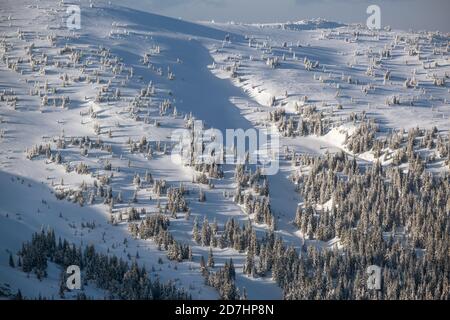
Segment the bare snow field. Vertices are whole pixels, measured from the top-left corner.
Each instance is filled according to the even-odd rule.
[[[4,0],[0,7],[0,298],[21,296],[27,298],[72,299],[81,297],[122,299],[175,298],[210,299],[286,299],[380,298],[353,284],[363,280],[366,265],[379,264],[396,270],[383,274],[389,287],[382,297],[449,299],[449,227],[450,82],[449,35],[436,32],[408,32],[385,29],[373,31],[359,25],[346,25],[318,19],[284,24],[193,23],[113,5],[103,2]],[[253,165],[183,165],[172,161],[172,131],[192,128],[193,120],[202,120],[206,128],[229,129],[276,128],[280,135],[279,170],[275,175],[264,175]],[[437,276],[395,294],[396,279],[428,270],[429,265],[418,260],[430,258]],[[72,264],[82,264],[83,289],[71,291],[65,288],[65,268]],[[66,25],[68,4],[81,6],[81,29],[69,30]],[[414,271],[402,273],[389,258],[399,263],[415,265]],[[349,266],[344,281],[340,268],[325,269],[334,262]],[[67,247],[55,246],[47,232],[70,243]],[[312,283],[321,281],[317,270],[323,270],[323,289],[312,288]],[[86,246],[93,246],[99,257],[92,257]],[[364,244],[353,254],[356,240]],[[377,232],[378,238],[360,238]],[[358,203],[346,203],[363,195]],[[411,261],[403,257],[411,249]],[[109,278],[103,272],[116,272]]]

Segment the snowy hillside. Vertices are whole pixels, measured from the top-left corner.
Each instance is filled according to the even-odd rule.
[[[193,23],[96,1],[5,0],[0,8],[0,298],[12,298],[19,292],[25,298],[79,298],[82,292],[89,298],[139,299],[146,298],[241,299],[315,299],[406,298],[449,299],[449,293],[450,134],[449,35],[435,32],[412,33],[396,30],[372,31],[358,25],[346,25],[319,19],[277,24]],[[194,120],[201,120],[206,128],[246,130],[274,128],[279,134],[279,170],[269,176],[259,164],[180,163],[172,160],[178,146],[172,134],[181,129],[194,131]],[[374,264],[384,267],[384,289],[377,293],[364,289],[367,266]],[[81,265],[83,289],[71,291],[64,287],[66,266]],[[67,29],[67,6],[74,4],[81,6],[81,29]],[[51,247],[60,239],[71,245]],[[141,285],[147,274],[152,284]],[[57,238],[43,241],[47,232]],[[122,259],[128,267],[115,262],[115,257]],[[99,257],[89,256],[92,246]]]

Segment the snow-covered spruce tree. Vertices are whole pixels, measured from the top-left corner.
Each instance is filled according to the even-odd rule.
[[[208,268],[214,268],[214,263],[215,265],[213,254],[212,248],[210,247],[209,251],[207,264]]]

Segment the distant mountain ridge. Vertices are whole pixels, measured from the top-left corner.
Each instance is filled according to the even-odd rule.
[[[330,21],[320,18],[316,18],[314,19],[306,19],[293,22],[288,21],[284,23],[263,23],[249,24],[251,25],[260,27],[265,28],[276,28],[286,30],[292,30],[296,31],[303,30],[328,29],[331,29],[345,26],[347,25],[339,22]]]

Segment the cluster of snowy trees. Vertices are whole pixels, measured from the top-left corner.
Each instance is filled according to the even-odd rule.
[[[166,154],[167,152],[167,146],[168,145],[164,144],[162,146],[160,141],[154,142],[148,141],[146,137],[145,136],[140,139],[140,141],[134,141],[130,138],[129,137],[128,143],[130,150],[131,153],[143,153],[148,157],[146,158],[151,159],[153,156],[154,151],[159,152]]]
[[[254,277],[270,275],[284,290],[284,299],[450,299],[448,272],[449,261],[448,250],[448,222],[446,240],[440,240],[440,245],[431,249],[422,250],[403,243],[409,239],[398,235],[386,236],[378,224],[365,228],[360,225],[348,229],[348,238],[342,241],[344,248],[318,249],[313,246],[304,246],[299,252],[292,247],[285,246],[282,239],[269,230],[261,239],[254,237],[252,242],[243,242],[242,250],[248,252],[244,268],[244,273]],[[379,265],[382,269],[382,287],[380,291],[370,290],[366,286],[367,276],[366,271],[367,267],[374,264]],[[224,290],[222,285],[218,291]]]
[[[54,231],[50,229],[47,232],[43,231],[33,234],[31,242],[25,242],[18,254],[19,258],[17,266],[27,273],[34,272],[40,278],[47,277],[47,262],[50,261],[60,266],[64,269],[71,265],[78,265],[82,272],[82,278],[83,284],[93,283],[99,288],[108,290],[110,299],[190,299],[189,295],[182,289],[176,288],[172,282],[162,283],[157,279],[152,281],[144,267],[139,267],[135,260],[131,265],[113,255],[108,255],[96,252],[94,245],[89,245],[84,248],[77,247],[66,240],[56,240]],[[65,281],[61,281],[60,295],[64,298]]]
[[[186,259],[192,260],[192,249],[187,245],[179,243],[172,236],[168,229],[170,222],[169,218],[166,215],[158,214],[149,215],[139,223],[129,223],[128,228],[133,237],[141,239],[152,239],[157,244],[159,249],[163,249],[167,251],[167,257],[172,260],[182,261]]]
[[[187,212],[189,209],[188,204],[185,198],[184,199],[184,195],[187,191],[187,189],[186,191],[182,185],[180,188],[174,188],[172,187],[167,190],[167,198],[168,198],[166,206],[166,210],[170,212],[172,216],[176,218],[176,213],[179,212]]]
[[[306,105],[302,102],[301,104],[296,103],[295,107],[297,115],[288,115],[283,108],[278,108],[268,113],[268,120],[276,124],[277,128],[282,135],[288,137],[302,136],[315,135],[320,136],[326,134],[331,129],[330,122],[324,116],[323,112],[318,110],[315,105]]]
[[[355,114],[353,121],[360,121],[355,130],[350,136],[346,135],[345,144],[350,151],[356,154],[371,151],[377,159],[383,156],[382,160],[387,160],[392,159],[392,165],[397,166],[406,163],[431,163],[443,159],[446,165],[449,163],[450,137],[446,137],[439,133],[438,129],[434,127],[430,129],[422,129],[414,127],[407,130],[402,129],[384,136],[377,137],[378,127],[373,120],[367,120],[364,114],[359,119]]]
[[[50,159],[52,154],[51,152],[51,148],[50,144],[46,144],[44,145],[41,144],[33,146],[31,149],[27,149],[26,151],[26,155],[27,159],[31,160],[36,158],[42,155],[44,155],[49,159]]]
[[[306,57],[305,56],[303,61],[304,65],[304,68],[309,71],[313,70],[311,69],[319,68],[320,66],[319,61],[314,61],[310,60]]]
[[[378,127],[373,120],[367,120],[363,118],[360,123],[356,127],[354,133],[350,136],[346,135],[345,144],[350,151],[354,153],[362,153],[370,150],[374,147],[374,143],[376,136],[376,132],[378,131]]]
[[[241,252],[246,250],[249,246],[253,247],[257,241],[256,234],[250,222],[249,222],[241,227],[233,218],[229,218],[222,230],[219,226],[216,221],[211,224],[205,216],[201,226],[200,225],[197,219],[195,219],[192,234],[193,240],[197,243],[207,247],[232,248]]]
[[[204,275],[207,284],[217,289],[219,293],[221,299],[226,300],[237,300],[246,298],[246,293],[241,294],[239,290],[235,284],[235,270],[234,265],[232,259],[225,262],[224,267],[215,272],[210,271],[207,266],[206,266],[202,255],[201,266],[202,274]]]
[[[153,193],[157,195],[158,197],[165,194],[167,190],[168,186],[166,180],[162,179],[158,179],[154,181],[153,186]]]
[[[247,192],[242,195],[238,190],[234,199],[236,203],[243,205],[246,213],[253,216],[256,223],[262,223],[266,224],[270,228],[275,228],[275,223],[273,215],[271,210],[269,198],[265,196],[260,197],[256,197],[251,194]]]
[[[193,240],[197,243],[203,246],[207,246],[216,247],[218,242],[216,237],[218,229],[217,223],[210,224],[206,216],[205,215],[202,225],[201,229],[200,229],[197,216],[194,220],[193,228],[192,233]]]
[[[81,161],[79,164],[72,167],[68,164],[64,163],[62,154],[67,147],[79,147],[81,156],[87,157],[90,150],[95,150],[93,149],[104,151],[108,153],[112,153],[112,146],[104,143],[100,138],[92,139],[88,136],[82,137],[77,137],[65,138],[64,135],[53,140],[54,144],[56,150],[52,150],[52,147],[50,143],[36,145],[31,148],[26,150],[26,155],[27,159],[32,160],[44,155],[50,162],[65,165],[66,171],[70,172],[72,169],[81,174],[88,174],[89,172],[88,168]],[[109,170],[111,170],[110,166]]]
[[[279,63],[279,58],[275,56],[276,57],[268,57],[266,60],[266,65],[273,69],[277,68],[279,66],[280,62]]]
[[[199,172],[208,176],[211,178],[219,179],[223,177],[223,171],[221,165],[216,163],[214,160],[212,163],[202,162],[204,163],[198,163],[194,165],[194,169],[198,172]]]
[[[247,214],[253,215],[255,222],[260,223],[264,223],[274,230],[275,226],[275,220],[271,210],[269,198],[269,185],[266,177],[261,174],[259,169],[256,169],[254,173],[249,170],[245,164],[240,164],[236,166],[235,173],[235,181],[237,185],[233,201],[243,206]]]
[[[15,93],[13,89],[5,90],[5,89],[0,92],[0,102],[5,102],[7,106],[8,105],[12,106],[14,110],[16,107],[17,103],[19,100],[18,96]]]
[[[437,144],[437,150],[440,157],[444,159],[447,158],[446,161],[446,163],[450,170],[450,133],[446,139],[444,137],[440,136],[438,137]]]
[[[113,188],[109,185],[111,180],[110,176],[106,175],[101,176],[97,175],[92,185],[89,186],[84,180],[79,187],[73,188],[65,187],[63,179],[61,179],[60,185],[55,188],[55,197],[59,200],[67,199],[82,206],[87,202],[90,206],[98,200],[102,201],[104,205],[109,205],[111,214],[115,203],[122,203],[122,197],[120,191],[115,197],[113,194]],[[87,166],[80,162],[75,171],[80,174],[87,174]]]
[[[329,154],[322,158],[316,157],[299,156],[299,162],[310,169],[307,175],[298,175],[294,178],[304,199],[303,205],[298,209],[295,222],[306,238],[327,241],[337,236],[344,248],[316,250],[309,248],[295,266],[293,274],[289,274],[289,285],[285,290],[286,297],[294,299],[341,298],[355,299],[370,298],[393,299],[450,299],[450,286],[448,274],[450,241],[450,177],[447,173],[435,176],[423,170],[412,167],[406,172],[397,167],[382,167],[379,162],[361,169],[355,159],[349,159],[343,152],[333,155]],[[364,267],[375,263],[383,268],[383,289],[379,292],[368,292],[364,285]],[[324,208],[320,207],[330,201],[332,205]]]

